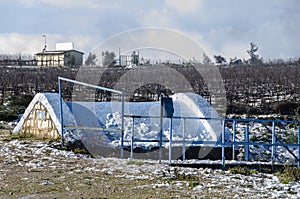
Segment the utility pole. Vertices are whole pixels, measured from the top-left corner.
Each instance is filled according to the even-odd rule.
[[[45,33],[43,36],[44,38],[44,47],[43,52],[45,52],[47,47],[47,41]]]

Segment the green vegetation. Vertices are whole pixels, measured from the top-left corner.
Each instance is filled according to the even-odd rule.
[[[126,164],[129,165],[144,165],[144,162],[140,160],[129,160],[129,162],[128,160]]]
[[[287,184],[291,182],[298,181],[300,180],[300,168],[290,166],[286,166],[284,170],[283,171],[279,171],[274,174],[279,178],[279,179],[281,183]]]
[[[3,141],[8,141],[17,140],[15,139],[20,140],[33,140],[46,141],[50,142],[55,141],[55,140],[43,137],[39,137],[34,135],[35,134],[25,133],[20,133],[18,134],[10,134],[10,135],[5,137],[4,139],[3,137]]]
[[[11,141],[17,139],[19,140],[30,139],[34,137],[34,135],[30,134],[11,134],[11,135],[3,139],[3,141]]]
[[[89,152],[84,148],[76,148],[72,151],[76,154],[89,154]]]
[[[258,173],[258,171],[254,169],[249,169],[245,167],[237,166],[235,167],[233,167],[229,169],[230,173],[234,174],[249,175]]]
[[[174,170],[174,180],[185,181],[199,181],[199,177],[194,175],[182,173],[178,172],[178,170],[176,167]]]

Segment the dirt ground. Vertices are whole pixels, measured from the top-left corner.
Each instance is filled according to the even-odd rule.
[[[8,131],[2,131],[0,141],[1,150],[0,157],[0,198],[99,198],[174,198],[191,197],[193,193],[186,193],[185,189],[180,189],[176,190],[170,187],[170,178],[166,178],[165,172],[169,169],[167,165],[162,165],[148,162],[124,160],[111,158],[101,159],[95,159],[85,155],[77,155],[72,152],[59,150],[57,148],[60,143],[48,143],[43,141],[39,141],[12,139]],[[155,171],[157,173],[149,172],[149,170]]]
[[[167,161],[160,165],[157,161],[149,160],[136,160],[112,158],[93,158],[88,155],[76,154],[74,152],[61,149],[59,142],[52,142],[45,140],[37,140],[33,138],[23,138],[13,135],[7,130],[0,131],[0,198],[18,198],[22,199],[41,198],[129,198],[133,199],[140,198],[144,199],[147,198],[300,198],[300,182],[285,184],[280,183],[276,176],[269,174],[264,174],[255,172],[248,176],[237,174],[233,174],[227,171],[208,169],[203,169],[172,167],[168,166]]]

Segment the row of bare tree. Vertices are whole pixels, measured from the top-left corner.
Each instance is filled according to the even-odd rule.
[[[225,86],[227,102],[227,113],[240,113],[259,114],[276,113],[291,114],[295,108],[299,106],[300,88],[300,79],[297,74],[300,74],[300,64],[292,63],[279,63],[277,64],[239,65],[227,66],[218,66]],[[75,80],[78,69],[58,68],[26,68],[0,67],[0,102],[2,105],[13,96],[16,97],[21,97],[25,95],[33,95],[39,92],[58,92],[57,78],[60,76]],[[139,101],[158,100],[160,93],[171,94],[173,91],[163,85],[152,84],[146,85],[141,85],[129,79],[123,83],[123,87],[132,87],[137,88],[133,94],[126,96],[126,100],[131,101]],[[167,65],[174,69],[184,76],[189,82],[195,92],[203,96],[210,101],[212,100],[205,83],[200,74],[190,65],[185,66],[179,65]],[[101,71],[101,76],[98,84],[105,87],[114,88],[122,76],[132,69],[119,68],[97,69],[88,68],[88,75],[95,75],[95,71]],[[99,90],[91,96],[92,100],[101,101],[111,100],[113,97],[111,93]],[[73,85],[65,83],[63,86],[64,97],[67,101],[73,98]],[[163,77],[170,80],[173,77]]]

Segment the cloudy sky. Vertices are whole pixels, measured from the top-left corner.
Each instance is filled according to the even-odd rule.
[[[0,0],[0,7],[1,24],[0,31],[0,52],[16,53],[20,52],[33,54],[42,50],[44,43],[43,33],[47,35],[48,50],[55,49],[55,42],[67,42],[71,41],[75,43],[75,48],[86,53],[93,50],[96,45],[115,34],[135,28],[152,27],[160,27],[178,31],[197,41],[210,55],[221,54],[228,59],[232,57],[247,58],[247,50],[251,41],[259,46],[259,54],[266,59],[300,57],[300,0],[294,0]]]

